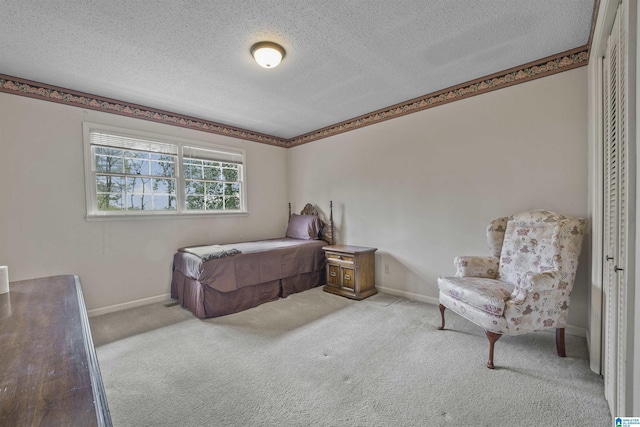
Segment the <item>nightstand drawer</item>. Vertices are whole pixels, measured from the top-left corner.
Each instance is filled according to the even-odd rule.
[[[342,287],[347,288],[353,290],[355,286],[355,270],[347,268],[343,268],[342,271]]]
[[[340,279],[339,281],[340,275],[340,267],[335,265],[328,265],[328,273],[327,282],[329,285],[339,287]]]
[[[349,263],[353,263],[354,259],[354,256],[331,252],[326,252],[326,257],[328,261],[339,261]]]

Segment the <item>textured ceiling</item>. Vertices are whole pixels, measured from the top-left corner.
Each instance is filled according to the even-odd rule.
[[[588,44],[595,0],[288,0],[239,1],[235,0],[109,0],[0,0],[0,73],[215,122],[288,139],[404,101]],[[275,41],[286,49],[286,57],[276,69],[263,69],[254,62],[248,50],[256,41]]]

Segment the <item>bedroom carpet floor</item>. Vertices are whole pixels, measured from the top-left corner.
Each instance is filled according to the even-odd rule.
[[[491,426],[606,426],[613,425],[603,393],[603,378],[590,371],[585,338],[566,335],[567,358],[559,358],[555,352],[555,335],[545,332],[502,338],[496,343],[495,370],[486,369],[488,342],[482,329],[448,311],[446,331],[437,331],[440,316],[437,306],[381,294],[359,302],[323,292],[320,287],[242,312],[214,319],[198,320],[181,307],[156,304],[91,318],[90,323],[114,426]]]

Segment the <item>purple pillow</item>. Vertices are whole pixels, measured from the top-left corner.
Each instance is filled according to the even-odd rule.
[[[308,240],[313,239],[318,239],[318,235],[321,227],[320,221],[318,217],[314,215],[302,215],[292,214],[289,220],[289,223],[286,232],[286,237]]]

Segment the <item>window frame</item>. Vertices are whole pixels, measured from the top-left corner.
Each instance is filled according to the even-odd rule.
[[[135,130],[90,122],[83,122],[83,136],[86,206],[86,217],[88,221],[95,220],[177,218],[185,218],[247,215],[246,150],[240,148],[214,144],[205,142]],[[176,182],[176,210],[143,210],[139,211],[131,210],[98,211],[98,192],[96,176],[101,174],[94,167],[93,153],[90,135],[92,131],[95,131],[118,136],[139,139],[160,144],[169,144],[176,147],[174,171]],[[240,185],[240,210],[186,210],[186,198],[185,177],[183,172],[184,158],[184,147],[190,147],[211,152],[216,151],[235,158],[239,166],[238,181]]]

